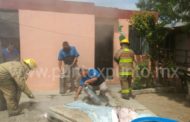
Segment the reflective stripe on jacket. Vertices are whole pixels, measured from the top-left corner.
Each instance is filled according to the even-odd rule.
[[[119,75],[122,76],[131,76],[132,75],[133,61],[134,55],[133,51],[127,48],[124,48],[121,53],[120,55],[119,64]]]

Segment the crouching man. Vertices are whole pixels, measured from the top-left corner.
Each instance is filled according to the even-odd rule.
[[[97,69],[89,69],[81,68],[80,71],[81,76],[80,85],[77,91],[74,99],[77,100],[82,90],[85,86],[90,86],[93,92],[96,93],[93,91],[97,90],[100,90],[100,95],[106,96],[105,95],[108,90],[108,88],[107,88],[105,80]],[[86,89],[85,91],[89,96],[89,93],[87,93]]]
[[[18,107],[21,94],[21,92],[23,92],[30,98],[34,98],[33,94],[31,92],[26,84],[27,77],[29,72],[35,68],[37,67],[36,62],[32,59],[26,59],[22,61],[21,62],[13,61],[0,64],[0,111],[7,110],[8,108],[8,112],[9,116],[13,116],[18,115],[22,113],[22,110]]]

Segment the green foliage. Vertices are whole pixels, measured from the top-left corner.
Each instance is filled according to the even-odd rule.
[[[122,30],[123,26],[121,25],[119,25],[118,30],[121,34]]]
[[[147,36],[151,36],[152,32],[151,34],[151,30],[154,30],[155,28],[155,23],[156,19],[154,15],[150,13],[144,12],[145,13],[134,14],[136,15],[132,16],[131,20],[132,24],[137,30],[140,34],[140,35]]]
[[[154,86],[152,85],[153,83],[152,74],[150,73],[146,70],[143,69],[148,69],[148,64],[145,62],[143,62],[137,65],[137,71],[136,71],[138,75],[135,77],[133,85],[133,89],[141,89],[150,87]],[[147,73],[148,75],[149,74],[149,76],[147,78]]]
[[[152,30],[152,34],[153,32],[152,36],[148,36],[147,39],[150,46],[150,50],[149,54],[150,54],[152,60],[158,60],[159,56],[159,51],[162,46],[164,43],[165,39],[169,32],[167,29],[163,28],[163,25],[161,24],[156,24],[155,29],[156,30]]]
[[[142,81],[140,77],[136,77],[133,84],[133,88],[134,90],[143,89],[144,87]]]
[[[119,40],[122,41],[123,39],[127,39],[126,38],[123,32],[122,31],[123,26],[121,25],[119,25],[118,30],[119,34],[120,32]]]
[[[185,21],[189,21],[190,19],[190,11],[189,7],[190,5],[190,1],[188,0],[157,0],[138,0],[140,1],[136,4],[138,8],[142,9],[140,10],[154,11],[158,12],[160,14],[160,18],[161,22],[165,23],[171,23],[173,21],[181,21],[181,20]]]
[[[139,13],[132,16],[131,21],[132,25],[138,32],[141,37],[141,38],[145,38],[145,41],[147,41],[149,45],[150,49],[149,53],[150,53],[151,58],[155,60],[158,58],[158,49],[160,44],[161,46],[168,32],[167,30],[163,28],[163,24],[156,24],[156,20],[155,16],[151,13],[145,12],[142,13]]]
[[[138,71],[140,75],[141,73],[140,72],[144,69],[147,69],[148,68],[147,63],[143,62],[139,64],[138,65]],[[147,75],[148,71],[147,73],[147,70],[146,70],[142,73],[146,75]],[[142,75],[141,77],[143,77]]]

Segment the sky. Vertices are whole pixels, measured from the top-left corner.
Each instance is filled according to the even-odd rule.
[[[64,1],[69,1],[84,2],[90,2],[95,3],[95,5],[99,6],[110,7],[123,9],[132,10],[138,10],[137,6],[136,8],[136,2],[137,4],[138,0],[66,0]]]

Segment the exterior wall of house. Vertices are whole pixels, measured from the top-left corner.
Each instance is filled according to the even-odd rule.
[[[20,40],[21,58],[31,57],[37,60],[39,68],[34,72],[32,72],[28,82],[29,86],[34,90],[55,90],[59,88],[59,72],[57,64],[57,56],[60,49],[63,41],[68,41],[72,45],[76,46],[80,54],[79,65],[83,65],[87,67],[94,67],[95,55],[95,24],[96,18],[102,18],[112,24],[116,21],[114,33],[114,48],[113,46],[114,53],[120,48],[119,39],[118,27],[118,23],[124,26],[123,30],[126,34],[127,38],[129,34],[128,29],[129,23],[129,19],[133,14],[141,12],[140,11],[122,10],[114,8],[102,7],[98,7],[91,3],[72,2],[68,1],[58,0],[14,0],[14,2],[11,0],[1,0],[0,8],[2,9],[19,10],[19,20]],[[116,72],[113,82],[118,84],[118,76]],[[114,71],[118,71],[117,64],[113,63]],[[157,16],[159,14],[152,12]]]
[[[36,71],[31,73],[29,78],[28,83],[31,89],[40,91],[43,90],[55,90],[59,88],[59,76],[58,63],[57,59],[59,50],[62,48],[62,41],[68,41],[69,43],[77,48],[80,54],[79,61],[79,65],[84,65],[88,67],[94,67],[94,61],[95,27],[95,15],[85,14],[59,13],[57,12],[38,11],[24,10],[19,10],[19,18],[20,36],[20,40],[21,58],[25,58],[29,57],[34,58],[37,62],[39,67]]]

